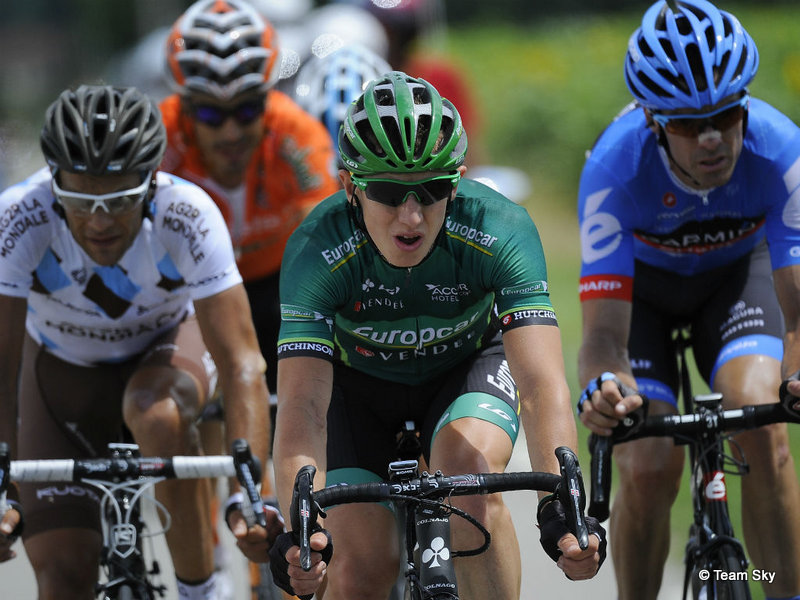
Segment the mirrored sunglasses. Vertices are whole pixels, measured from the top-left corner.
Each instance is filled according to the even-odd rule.
[[[653,113],[653,120],[664,128],[666,132],[683,137],[698,137],[708,126],[717,131],[724,131],[742,121],[749,105],[749,95],[744,95],[743,97],[714,111],[700,114],[689,114],[667,115],[659,113]]]
[[[52,190],[57,201],[69,212],[87,215],[93,214],[100,208],[110,215],[119,215],[133,210],[141,205],[148,193],[152,177],[152,172],[148,172],[141,184],[133,188],[100,195],[82,193],[63,189],[58,184],[55,173],[52,179]]]
[[[364,178],[351,174],[351,179],[356,186],[365,191],[366,196],[371,200],[388,206],[395,207],[399,206],[405,202],[410,194],[414,194],[420,204],[427,206],[449,198],[460,179],[460,173],[456,172],[415,181],[404,181],[395,179],[375,178]]]
[[[189,103],[190,112],[194,120],[210,127],[215,128],[221,127],[225,123],[228,118],[232,118],[241,126],[249,125],[258,119],[263,115],[265,108],[265,98],[259,98],[252,100],[243,102],[231,108],[227,108],[215,105],[197,104]]]

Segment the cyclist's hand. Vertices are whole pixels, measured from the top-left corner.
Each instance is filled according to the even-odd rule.
[[[249,527],[242,512],[235,508],[227,513],[226,518],[229,527],[236,539],[237,548],[252,562],[263,563],[269,561],[268,552],[280,534],[285,531],[285,524],[282,516],[276,507],[265,503],[264,510],[267,520],[267,529],[257,524]]]
[[[636,391],[624,385],[613,373],[606,372],[590,382],[582,393],[578,403],[578,410],[580,418],[583,424],[596,434],[606,436],[611,435],[613,427],[628,414],[641,407],[644,401]]]
[[[797,414],[800,414],[800,380],[797,379],[800,375],[799,371],[783,381],[779,391],[780,399],[786,408]]]
[[[305,571],[300,565],[300,549],[291,533],[281,534],[270,550],[270,567],[274,582],[282,589],[291,595],[298,595],[301,599],[310,598],[314,594],[323,582],[333,551],[332,540],[327,530],[319,529],[310,536],[310,542],[312,550],[311,557],[311,570]]]
[[[0,562],[4,562],[12,559],[16,557],[16,553],[12,548],[13,544],[18,538],[22,530],[22,517],[19,506],[16,502],[9,502],[10,506],[0,521]]]
[[[558,542],[558,547],[561,552],[556,564],[570,580],[583,580],[592,578],[596,575],[605,557],[606,552],[605,531],[602,531],[602,541],[599,532],[590,526],[590,532],[594,534],[589,536],[589,545],[585,550],[581,550],[577,540],[572,533],[565,534]],[[587,526],[589,521],[594,519],[587,516]],[[603,528],[597,522],[597,527]]]
[[[551,559],[555,561],[568,578],[575,580],[587,579],[593,577],[597,572],[605,559],[607,547],[605,530],[600,524],[598,520],[592,517],[584,517],[589,531],[589,545],[582,551],[576,538],[569,530],[563,505],[557,498],[547,502],[543,501],[538,510],[538,522],[540,530],[540,541],[545,551]]]

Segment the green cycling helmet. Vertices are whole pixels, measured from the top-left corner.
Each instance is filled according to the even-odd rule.
[[[380,173],[408,173],[432,171],[453,171],[464,162],[467,150],[467,138],[458,112],[451,102],[441,97],[437,90],[425,80],[412,77],[402,72],[394,71],[370,82],[361,96],[350,104],[339,132],[339,147],[340,157],[346,169],[359,176]]]

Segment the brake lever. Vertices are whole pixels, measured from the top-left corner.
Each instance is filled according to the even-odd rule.
[[[313,526],[316,524],[318,511],[313,500],[313,480],[317,469],[312,465],[307,465],[299,469],[295,482],[290,510],[292,531],[300,549],[300,563],[303,570],[309,571],[311,567],[311,553],[310,538]]]
[[[0,442],[0,518],[6,513],[9,507],[6,500],[8,487],[10,482],[10,465],[11,461],[9,445],[5,442]]]
[[[258,483],[261,479],[261,471],[258,459],[253,456],[246,440],[240,438],[233,441],[232,452],[237,478],[244,492],[245,500],[242,504],[242,512],[248,527],[257,524],[265,528],[267,527],[267,521]]]
[[[585,497],[582,475],[577,457],[573,451],[564,445],[555,449],[555,453],[559,460],[562,479],[558,491],[559,498],[565,510],[568,526],[577,539],[581,549],[585,550],[589,544],[589,537],[588,528],[584,519]]]
[[[779,391],[779,399],[787,413],[796,418],[800,417],[800,397],[795,396],[788,391],[788,384],[791,379],[792,378],[782,381]]]
[[[613,447],[611,436],[602,436],[592,433],[589,438],[589,447],[591,456],[590,469],[590,504],[587,512],[591,516],[597,518],[601,523],[609,517],[610,492],[612,480],[612,471],[611,458]]]
[[[620,393],[624,397],[632,395],[639,395],[642,399],[642,406],[624,416],[613,429],[610,442],[615,443],[626,441],[631,436],[636,433],[646,420],[648,414],[649,404],[649,399],[645,395],[622,382],[617,382]]]

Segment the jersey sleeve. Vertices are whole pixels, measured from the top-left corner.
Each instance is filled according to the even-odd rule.
[[[26,181],[15,185],[5,190],[0,196],[0,295],[26,298],[34,284],[35,272],[47,250],[54,228],[58,228],[60,219],[53,209],[53,200],[48,185],[35,182],[39,179],[44,181],[46,168]],[[51,260],[58,259],[51,253]]]
[[[313,217],[325,207],[320,206],[309,216],[304,224],[294,232],[288,241],[281,269],[280,281],[281,323],[278,342],[278,358],[305,356],[333,360],[335,341],[334,328],[335,316],[345,294],[337,269],[338,264],[326,258],[326,250],[314,225],[318,220]],[[344,241],[340,246],[344,254],[351,252],[361,241],[354,236]],[[336,201],[338,195],[325,202],[332,203]]]
[[[785,117],[780,115],[784,123],[776,125],[781,135],[774,133],[768,139],[786,139],[785,143],[776,154],[770,164],[766,165],[766,171],[773,173],[773,177],[766,177],[764,173],[754,174],[761,183],[761,192],[767,195],[769,208],[766,217],[766,234],[773,269],[800,264],[800,129]]]
[[[242,282],[236,263],[228,230],[220,211],[208,195],[200,187],[169,174],[170,183],[164,186],[159,180],[160,194],[153,219],[155,229],[167,250],[168,256],[163,257],[159,266],[162,271],[184,281],[193,300],[205,298],[221,292]]]
[[[556,315],[550,299],[545,256],[537,228],[524,208],[511,205],[508,213],[503,215],[504,230],[513,232],[507,239],[500,250],[500,255],[493,270],[493,286],[495,293],[495,303],[503,331],[526,325],[557,325]]]
[[[629,217],[637,212],[634,204],[625,192],[621,183],[604,165],[590,157],[583,170],[579,188],[578,217],[580,230],[581,264],[579,295],[581,301],[600,298],[609,298],[631,301],[633,292],[634,256],[634,237],[632,228],[627,222]]]

